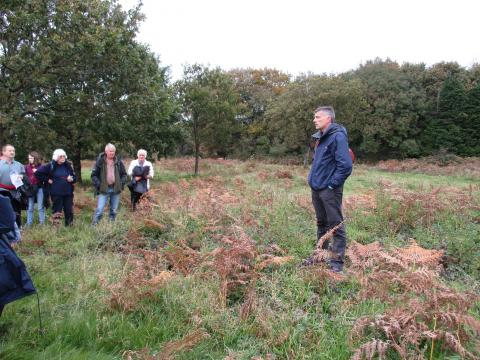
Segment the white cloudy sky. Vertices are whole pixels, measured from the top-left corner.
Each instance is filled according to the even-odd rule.
[[[388,58],[401,62],[423,62],[429,65],[442,61],[455,61],[467,67],[480,62],[480,1],[476,0],[319,0],[315,1],[305,0],[288,1],[283,0],[143,0],[143,9],[146,19],[140,29],[139,40],[150,45],[151,50],[160,56],[161,64],[170,66],[174,80],[182,76],[182,64],[201,63],[226,69],[251,67],[258,68],[267,67],[280,69],[293,75],[303,72],[324,73],[338,73],[355,68],[361,63],[376,57]],[[135,5],[137,0],[120,0],[121,5],[128,9]]]

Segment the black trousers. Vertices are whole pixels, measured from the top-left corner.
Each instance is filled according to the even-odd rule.
[[[53,213],[61,213],[63,209],[65,220],[65,225],[67,226],[72,225],[73,221],[73,195],[59,196],[61,195],[55,195],[51,194],[52,202],[52,209]]]
[[[143,194],[144,193],[140,193],[133,191],[131,193],[131,201],[132,209],[134,210],[136,209],[136,205],[139,201]]]
[[[11,201],[12,206],[16,216],[16,218],[15,222],[16,222],[18,227],[21,228],[21,214],[22,206],[20,202],[12,198]]]
[[[343,190],[343,186],[331,190],[327,188],[318,191],[312,190],[312,202],[315,210],[317,222],[317,241],[331,229],[343,221],[342,206]],[[333,236],[333,241],[326,240],[321,248],[331,250],[331,257],[330,262],[331,266],[342,269],[343,265],[346,245],[346,231],[343,223],[335,232]]]

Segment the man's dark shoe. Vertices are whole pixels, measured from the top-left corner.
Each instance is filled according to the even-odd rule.
[[[314,258],[314,256],[309,256],[309,257],[302,261],[301,266],[312,266],[316,264],[316,262]]]
[[[320,258],[320,259],[314,255],[312,255],[302,261],[302,266],[310,266],[324,264],[325,262],[325,260]]]
[[[335,273],[343,273],[343,266],[339,264],[331,263],[330,263],[328,267],[330,271],[331,271]]]
[[[334,267],[330,267],[329,270],[334,273],[336,273],[343,274],[343,270],[342,268]]]
[[[310,266],[324,264],[326,263],[326,260],[320,256],[312,255],[302,261],[302,266]]]
[[[328,267],[330,271],[337,273],[342,273],[343,271],[343,262],[341,262],[334,260],[330,259],[327,263],[328,263]]]

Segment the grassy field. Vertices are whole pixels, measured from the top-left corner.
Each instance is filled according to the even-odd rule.
[[[91,188],[77,186],[75,197],[75,223],[73,227],[36,226],[23,232],[24,239],[17,249],[29,270],[39,293],[43,331],[39,327],[36,296],[7,305],[0,321],[0,359],[345,359],[378,358],[379,354],[388,359],[442,359],[479,358],[480,348],[480,173],[460,165],[451,172],[448,167],[428,167],[429,174],[403,171],[391,164],[387,169],[357,165],[345,186],[344,206],[349,244],[345,275],[331,274],[321,265],[304,268],[300,264],[315,248],[315,221],[306,179],[307,170],[302,167],[227,160],[203,160],[200,177],[191,177],[192,159],[173,159],[156,163],[156,176],[150,196],[136,213],[130,212],[128,190],[122,194],[122,207],[116,223],[103,222],[96,227],[90,226],[95,202]],[[317,250],[318,259],[326,255]],[[83,177],[90,178],[87,167]]]

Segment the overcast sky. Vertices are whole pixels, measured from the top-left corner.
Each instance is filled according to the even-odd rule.
[[[292,1],[278,0],[143,0],[142,12],[147,16],[140,29],[138,40],[149,45],[152,51],[159,55],[162,65],[170,66],[173,79],[181,78],[183,64],[200,63],[225,69],[253,67],[258,68],[268,67],[278,69],[294,75],[307,72],[320,73],[338,73],[356,68],[359,64],[376,57],[393,59],[399,62],[423,62],[429,65],[442,61],[455,61],[467,67],[480,62],[480,0],[342,0],[318,1],[300,0]],[[129,9],[136,4],[137,0],[119,0],[124,8]]]

